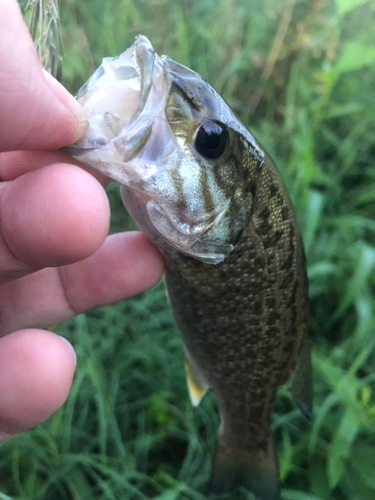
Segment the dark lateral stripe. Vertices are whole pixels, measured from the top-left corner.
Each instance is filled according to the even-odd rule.
[[[204,165],[200,165],[199,174],[199,182],[201,189],[203,198],[204,206],[204,207],[206,214],[211,213],[214,207],[214,201],[211,192],[209,184],[208,186],[208,181],[206,169]]]
[[[184,179],[180,174],[178,170],[178,169],[172,171],[170,177],[173,183],[175,194],[177,199],[177,203],[178,209],[182,211],[186,210],[187,206],[187,202],[184,193]]]
[[[228,189],[228,184],[225,180],[225,172],[226,166],[219,164],[215,166],[214,171],[214,177],[217,185],[220,190],[225,194],[226,194],[226,190]],[[221,175],[221,172],[224,172],[224,176]]]

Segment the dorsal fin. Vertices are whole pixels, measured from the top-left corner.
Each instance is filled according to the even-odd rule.
[[[301,351],[295,368],[285,385],[287,389],[291,394],[295,402],[305,417],[312,421],[313,391],[311,358],[311,342],[305,334],[302,343]]]
[[[187,383],[191,402],[194,407],[198,406],[203,397],[209,388],[209,385],[201,371],[193,360],[186,348],[184,349],[185,357],[185,367],[187,379]]]

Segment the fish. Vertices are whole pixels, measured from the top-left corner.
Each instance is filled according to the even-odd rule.
[[[280,488],[277,457],[271,432],[272,413],[278,387],[285,384],[303,414],[312,419],[312,389],[311,346],[308,337],[308,287],[305,255],[301,234],[290,198],[274,163],[263,147],[240,122],[227,104],[211,86],[194,71],[165,56],[157,55],[148,39],[140,34],[132,46],[118,57],[104,58],[101,65],[75,96],[88,113],[89,128],[86,136],[64,150],[79,160],[120,182],[123,203],[138,226],[158,248],[166,262],[165,278],[167,293],[175,321],[183,341],[188,389],[193,406],[197,406],[209,389],[215,394],[220,416],[220,425],[210,481],[210,491],[219,497],[243,486],[260,500],[280,500]]]

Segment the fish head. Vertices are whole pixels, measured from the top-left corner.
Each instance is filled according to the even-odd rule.
[[[247,167],[249,154],[262,161],[263,152],[249,132],[242,126],[228,106],[209,84],[193,71],[167,57],[156,55],[148,39],[140,35],[133,46],[120,56],[106,59],[76,96],[88,113],[89,129],[85,137],[67,149],[69,153],[121,183],[123,200],[138,223],[136,212],[142,212],[142,227],[149,236],[156,234],[168,244],[187,255],[207,263],[218,264],[232,251],[248,222],[253,195],[249,186]],[[130,208],[136,201],[137,211]]]

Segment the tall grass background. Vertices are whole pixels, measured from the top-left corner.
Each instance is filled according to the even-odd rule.
[[[313,356],[315,395],[313,423],[306,422],[282,388],[277,399],[272,424],[279,456],[283,500],[374,500],[375,494],[375,314],[374,310],[375,264],[375,2],[363,0],[140,0],[60,0],[61,36],[64,44],[63,75],[65,85],[74,94],[106,56],[114,56],[125,50],[140,32],[149,37],[158,53],[164,53],[201,74],[224,98],[274,158],[294,202],[306,245],[310,290],[310,334],[314,343]],[[54,328],[73,343],[79,360],[71,394],[63,407],[43,425],[0,445],[0,500],[145,500],[202,500],[207,497],[207,486],[218,421],[213,395],[207,395],[198,409],[191,409],[185,382],[181,344],[164,295],[163,284],[133,299],[80,316]],[[112,208],[112,233],[133,227],[120,201],[117,184],[111,183],[108,190]],[[237,493],[232,498],[252,498],[251,494]]]

